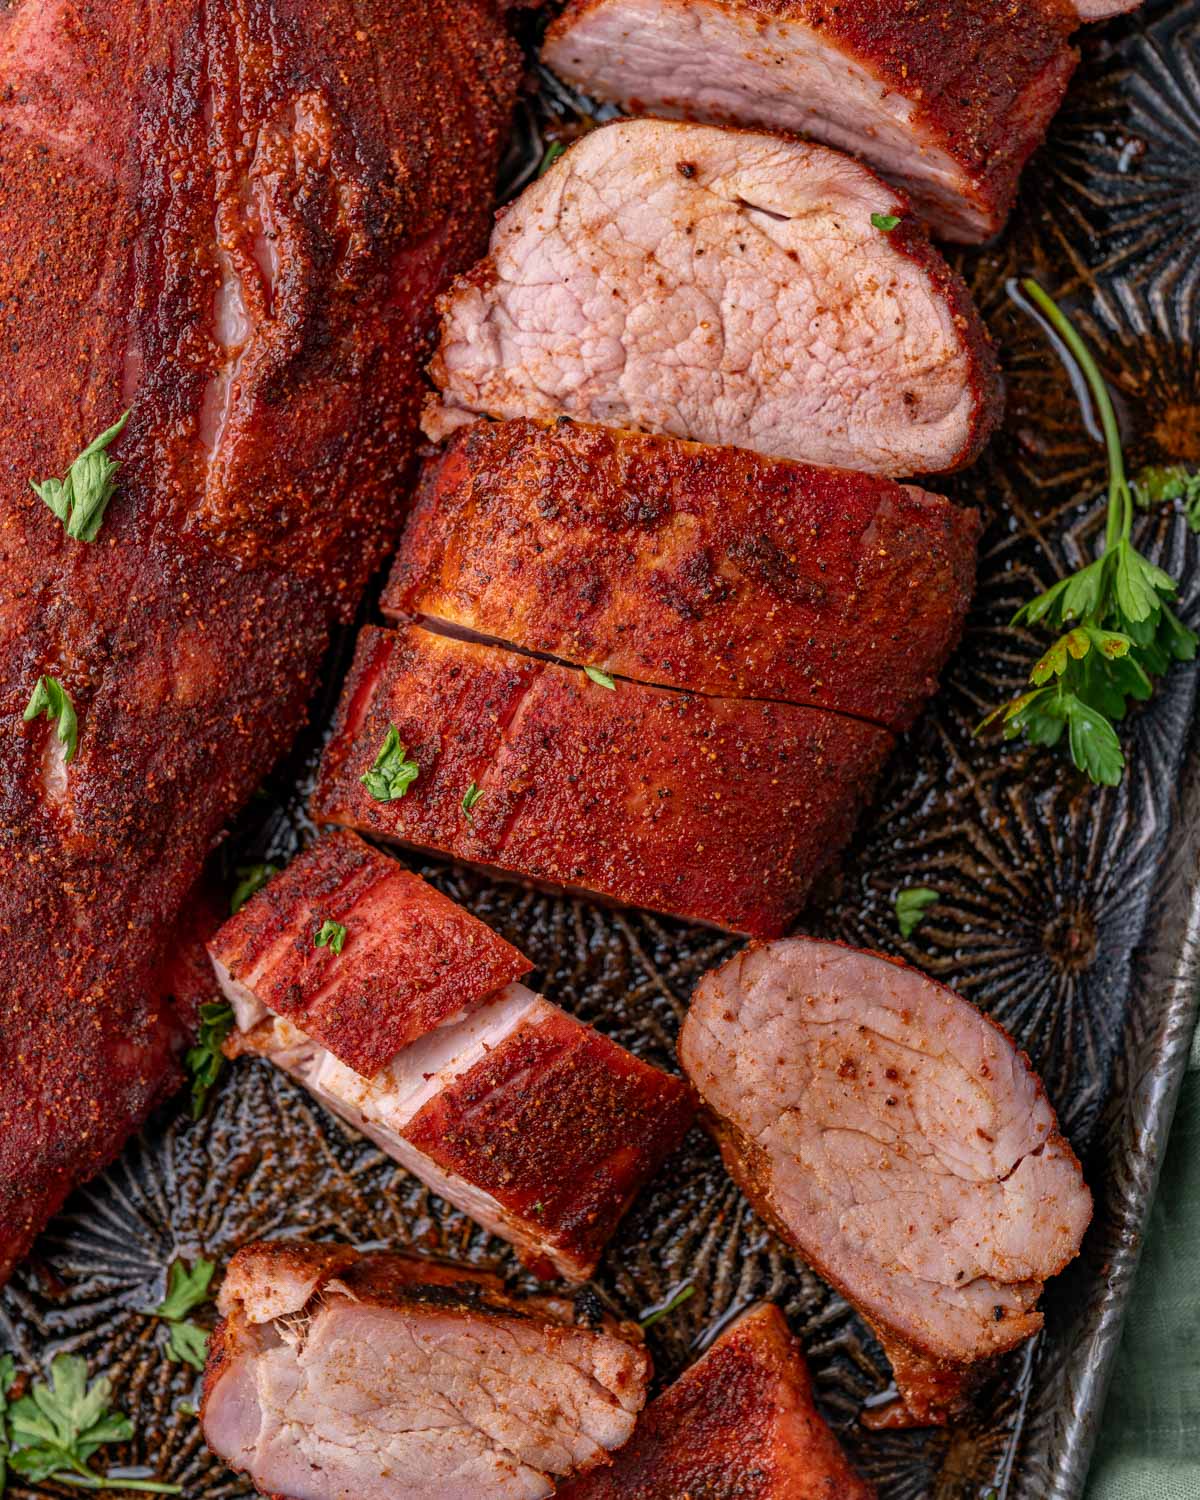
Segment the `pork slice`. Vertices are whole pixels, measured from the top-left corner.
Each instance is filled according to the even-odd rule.
[[[766,134],[655,120],[616,121],[581,138],[501,216],[488,255],[441,299],[442,329],[431,372],[441,394],[425,410],[426,434],[438,439],[476,417],[573,418],[894,477],[958,469],[978,454],[1000,414],[1000,386],[990,342],[966,290],[931,246],[904,199],[858,162],[820,146]]]
[[[765,936],[786,931],[816,876],[845,842],[894,742],[888,731],[855,719],[787,704],[706,697],[619,680],[610,688],[571,668],[415,628],[363,631],[312,801],[314,818],[450,855],[532,883],[584,891],[606,899]],[[403,799],[380,803],[360,780],[393,726],[421,771]],[[466,818],[462,795],[472,783],[481,794]]]
[[[680,1080],[652,1067],[520,985],[512,985],[458,1023],[444,1025],[402,1051],[374,1076],[365,1079],[279,1017],[259,1023],[235,1041],[230,1051],[266,1056],[438,1193],[492,1232],[512,1242],[536,1275],[582,1280],[590,1276],[626,1208],[685,1135],[694,1113],[689,1091]]]
[[[858,155],[904,192],[938,235],[969,243],[986,239],[1002,227],[1015,197],[1019,173],[1060,105],[1078,58],[1068,39],[1078,19],[1066,0],[922,0],[900,6],[892,0],[582,0],[574,0],[548,32],[544,58],[560,75],[596,96],[648,112],[795,132]]]
[[[530,962],[477,918],[396,861],[348,833],[338,831],[319,840],[249,900],[211,939],[209,951],[217,976],[244,1029],[270,1012],[288,1019],[351,1068],[370,1076],[407,1044],[487,998],[531,968]],[[340,950],[316,939],[327,921],[345,928]]]
[[[889,1423],[943,1421],[961,1400],[976,1364],[1015,1346],[1042,1326],[1037,1304],[1044,1284],[1075,1256],[1091,1214],[1091,1199],[1074,1156],[1028,1060],[997,1025],[954,993],[903,964],[836,944],[794,939],[750,947],[702,979],[680,1035],[680,1057],[710,1116],[726,1165],[758,1209],[805,1258],[856,1306],[885,1343],[905,1405],[875,1419]]]
[[[1141,7],[1143,0],[1074,0],[1075,9],[1081,19],[1087,21],[1097,21],[1110,18],[1116,15],[1129,12]]]
[[[724,1497],[752,1500],[873,1500],[875,1489],[857,1476],[815,1406],[811,1382],[800,1347],[774,1304],[759,1304],[741,1315],[691,1368],[641,1413],[633,1438],[622,1448],[611,1465],[567,1483],[556,1492],[564,1500],[679,1500],[683,1497]]]
[[[542,1298],[519,1303],[506,1295],[496,1277],[401,1255],[263,1242],[237,1252],[219,1298],[223,1320],[211,1339],[201,1415],[206,1441],[217,1455],[250,1478],[262,1494],[306,1500],[536,1500],[554,1493],[554,1480],[600,1463],[628,1438],[645,1397],[650,1361],[642,1348],[617,1332],[574,1326]],[[285,1305],[275,1289],[281,1280],[292,1289]]]
[[[730,697],[758,697],[833,709],[897,729],[907,728],[936,686],[937,676],[959,635],[974,583],[978,516],[934,495],[884,479],[590,425],[516,421],[474,424],[458,433],[445,452],[430,460],[384,596],[383,611],[393,618],[416,617],[433,628],[497,641],[639,681]]]

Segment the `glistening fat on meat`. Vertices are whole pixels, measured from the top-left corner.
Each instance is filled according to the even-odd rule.
[[[706,446],[579,423],[472,423],[427,465],[382,603],[385,614],[424,619],[441,631],[467,633],[646,683],[732,697],[765,698],[832,709],[901,730],[914,720],[959,636],[974,582],[978,515],[927,492],[882,478],[764,458],[745,449]]]
[[[263,1495],[310,1500],[540,1500],[553,1494],[556,1480],[605,1462],[629,1437],[645,1398],[651,1365],[634,1328],[575,1324],[563,1299],[512,1299],[497,1276],[382,1250],[360,1254],[345,1247],[272,1241],[245,1246],[231,1261],[218,1298],[223,1320],[210,1340],[201,1416],[206,1441],[218,1457],[248,1476]]]
[[[332,834],[294,862],[218,933],[209,947],[219,979],[237,1009],[239,1029],[226,1046],[231,1055],[261,1055],[280,1067],[449,1201],[514,1244],[538,1275],[586,1279],[632,1199],[684,1137],[694,1113],[689,1091],[681,1081],[642,1061],[520,985],[494,986],[530,965],[475,918],[389,859],[347,834]],[[344,946],[310,963],[319,916],[333,909],[346,929]]]
[[[1077,1161],[1027,1060],[998,1026],[953,992],[900,963],[836,944],[794,939],[749,947],[702,979],[680,1034],[679,1057],[700,1095],[728,1168],[764,1218],[858,1309],[879,1335],[890,1358],[901,1401],[870,1419],[879,1426],[946,1422],[989,1359],[1018,1345],[1042,1326],[1038,1305],[1044,1282],[1074,1259],[1091,1215],[1091,1200]]]
[[[744,1312],[680,1378],[645,1409],[629,1442],[617,1454],[612,1464],[559,1487],[559,1500],[679,1500],[683,1497],[727,1497],[738,1500],[874,1500],[876,1490],[856,1474],[815,1406],[811,1383],[800,1347],[776,1306],[761,1304]]]
[[[860,162],[821,146],[772,135],[652,120],[611,122],[578,140],[498,218],[488,257],[456,282],[441,302],[443,329],[430,372],[441,394],[426,407],[425,432],[437,440],[481,414],[499,418],[573,418],[895,477],[945,472],[964,466],[980,452],[1000,414],[1001,390],[993,349],[965,287],[932,246],[906,201]]]
[[[618,101],[640,111],[799,133],[858,156],[906,192],[937,234],[969,243],[986,239],[1002,227],[1014,200],[1019,174],[1063,99],[1078,58],[1068,39],[1079,20],[1064,0],[969,0],[775,0],[573,0],[548,32],[543,58],[558,74],[599,98]],[[1083,16],[1130,7],[1129,0],[1082,0]]]
[[[787,704],[705,697],[621,681],[609,688],[570,668],[412,627],[401,631],[363,630],[312,801],[314,818],[444,853],[529,881],[582,890],[613,900],[759,935],[780,934],[796,916],[815,877],[844,844],[894,742],[890,732],[855,719]],[[401,799],[377,801],[362,779],[394,730],[419,771]],[[476,795],[468,817],[461,804],[472,786]]]

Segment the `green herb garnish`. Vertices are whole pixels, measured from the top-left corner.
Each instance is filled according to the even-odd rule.
[[[1012,624],[1049,627],[1062,632],[1029,672],[1033,688],[988,714],[976,732],[999,720],[1006,740],[1022,734],[1034,745],[1055,746],[1066,732],[1072,760],[1096,784],[1116,785],[1124,772],[1125,760],[1113,723],[1124,718],[1130,700],[1147,700],[1153,692],[1153,678],[1164,674],[1173,662],[1194,659],[1198,637],[1168,608],[1179,587],[1173,578],[1140,554],[1130,541],[1134,503],[1132,488],[1126,478],[1118,428],[1109,392],[1088,348],[1065,315],[1035,281],[1024,280],[1020,286],[1069,349],[1088,385],[1103,427],[1109,471],[1107,524],[1103,554],[1017,611]]]
[[[327,947],[336,955],[341,955],[347,935],[347,927],[330,919],[325,919],[319,929],[314,936],[314,945],[319,948]]]
[[[0,1496],[4,1491],[7,1479],[7,1466],[10,1453],[8,1426],[8,1395],[14,1384],[16,1375],[15,1362],[11,1355],[6,1354],[0,1357]]]
[[[87,1384],[87,1363],[79,1356],[59,1354],[51,1364],[50,1385],[38,1382],[8,1409],[9,1468],[36,1486],[47,1479],[80,1489],[134,1491],[162,1494],[183,1494],[181,1485],[104,1475],[91,1468],[90,1460],[104,1444],[127,1441],[133,1434],[132,1424],[124,1414],[108,1409],[112,1387],[108,1376]]]
[[[1200,533],[1200,472],[1191,472],[1184,464],[1145,466],[1130,482],[1137,506],[1146,509],[1167,502],[1182,501],[1184,515],[1190,530]]]
[[[870,220],[873,227],[885,233],[890,233],[901,223],[900,216],[871,213]]]
[[[539,178],[545,175],[557,160],[565,153],[566,147],[564,143],[555,141],[548,146],[543,157],[537,174]]]
[[[908,939],[923,921],[927,910],[940,900],[940,892],[930,887],[910,887],[899,892],[895,899],[895,913],[901,936]]]
[[[131,413],[127,410],[116,423],[87,446],[72,463],[64,479],[51,478],[41,482],[29,481],[33,490],[63,524],[68,537],[86,542],[92,542],[100,530],[107,506],[115,491],[119,463],[110,459],[105,451],[123,429]]]
[[[587,677],[593,682],[600,686],[615,691],[616,684],[614,678],[597,668],[586,665],[583,669]]]
[[[372,766],[360,779],[373,799],[384,803],[403,798],[407,793],[409,785],[418,777],[420,768],[416,762],[408,759],[405,745],[401,741],[395,725],[389,727],[382,746]]]
[[[185,1068],[191,1078],[192,1094],[190,1108],[192,1119],[198,1119],[203,1111],[209,1091],[221,1073],[225,1062],[222,1046],[233,1024],[234,1016],[232,1006],[224,1002],[208,1002],[199,1007],[199,1030],[197,1042],[185,1053]]]
[[[678,1292],[662,1307],[653,1312],[641,1321],[640,1325],[643,1330],[648,1329],[671,1314],[695,1294],[695,1286],[689,1283]]]
[[[158,1306],[146,1313],[170,1324],[166,1351],[170,1359],[187,1364],[197,1371],[203,1370],[207,1348],[208,1332],[187,1318],[192,1311],[210,1300],[210,1286],[215,1270],[215,1262],[198,1257],[190,1271],[183,1260],[174,1261],[169,1270],[166,1296]]]
[[[42,714],[52,721],[57,721],[57,738],[66,748],[64,763],[69,765],[76,756],[78,743],[77,717],[70,698],[57,678],[50,676],[43,676],[39,678],[23,716],[24,722],[30,722]]]
[[[463,796],[461,804],[463,812],[469,822],[473,821],[471,816],[472,810],[483,795],[483,790],[472,780]]]
[[[237,881],[230,900],[230,911],[233,916],[245,905],[248,900],[268,883],[279,871],[276,865],[269,862],[238,866],[236,870]]]

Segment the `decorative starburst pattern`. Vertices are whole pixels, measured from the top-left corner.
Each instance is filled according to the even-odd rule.
[[[1200,3],[1156,4],[1086,36],[1082,71],[1046,145],[1028,170],[1013,227],[994,247],[955,254],[997,338],[1011,389],[1007,425],[982,465],[944,487],[985,513],[977,602],[936,704],[908,738],[840,871],[826,880],[805,929],[902,954],[990,1010],[1033,1056],[1097,1191],[1097,1220],[1079,1263],[1047,1291],[1047,1333],[998,1367],[969,1416],[947,1432],[867,1434],[856,1420],[863,1403],[887,1391],[887,1362],[861,1323],[762,1226],[724,1173],[715,1149],[698,1129],[632,1210],[603,1263],[596,1290],[625,1316],[644,1316],[688,1282],[696,1293],[649,1333],[661,1379],[670,1379],[743,1307],[765,1296],[781,1303],[807,1350],[822,1403],[858,1462],[892,1500],[1002,1495],[1027,1500],[1074,1500],[1081,1492],[1094,1416],[1136,1261],[1136,1245],[1184,1056],[1200,963],[1200,773],[1194,722],[1197,673],[1179,669],[1125,728],[1130,771],[1116,792],[1088,787],[1061,759],[972,736],[982,712],[1015,691],[1037,646],[1007,623],[1017,605],[1092,554],[1101,518],[1102,457],[1044,341],[1008,297],[1008,281],[1030,271],[1067,299],[1118,393],[1131,464],[1200,457],[1196,225],[1200,218]],[[76,1195],[0,1299],[0,1338],[31,1368],[60,1350],[80,1351],[111,1372],[137,1435],[112,1461],[151,1464],[198,1500],[250,1493],[204,1452],[195,1420],[178,1409],[196,1396],[193,1372],[164,1358],[161,1329],[137,1311],[158,1302],[170,1261],[202,1252],[222,1260],[248,1238],[292,1234],[417,1247],[495,1265],[523,1280],[511,1255],[265,1065],[246,1061],[227,1074],[200,1123],[166,1111],[106,1175]],[[530,954],[548,994],[644,1057],[671,1067],[678,1024],[699,975],[734,950],[734,939],[679,923],[503,885],[426,860],[416,867]],[[303,806],[354,633],[332,651],[313,728],[219,854],[226,873],[245,859],[286,858],[313,833]],[[526,105],[504,172],[512,192],[534,175],[548,143],[584,128],[587,104],[548,77]],[[1181,611],[1200,624],[1200,546],[1171,511],[1143,518],[1140,544],[1188,581]],[[899,938],[892,907],[898,888],[931,884],[942,897],[910,939]]]

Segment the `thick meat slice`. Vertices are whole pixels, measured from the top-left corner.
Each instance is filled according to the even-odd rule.
[[[468,632],[636,680],[719,695],[767,698],[834,709],[902,730],[914,720],[958,638],[973,586],[978,518],[939,497],[880,478],[762,458],[746,450],[708,447],[589,425],[475,422],[429,464],[383,600],[384,613],[436,621],[436,628]]]
[[[1067,0],[778,0],[573,0],[548,34],[544,58],[561,75],[594,95],[654,113],[797,132],[858,155],[905,192],[935,231],[950,239],[974,243],[1002,228],[1015,195],[1019,173],[1061,102],[1078,58],[1067,38],[1079,20]]]
[[[616,121],[581,138],[499,218],[488,258],[458,280],[442,301],[442,338],[430,370],[443,396],[426,409],[425,431],[438,439],[480,414],[503,418],[568,417],[896,477],[952,470],[975,458],[999,416],[1000,388],[991,345],[965,288],[932,248],[906,202],[862,164],[823,147],[770,135],[659,121]]]
[[[237,1008],[242,1025],[262,1018],[267,1010],[286,1018],[350,1067],[369,1077],[413,1040],[477,1004],[532,968],[528,960],[470,913],[395,861],[347,832],[335,832],[321,839],[260,891],[214,936],[208,947],[222,989]],[[316,941],[326,921],[345,927],[340,949]]]
[[[748,948],[701,980],[680,1036],[680,1058],[709,1111],[727,1167],[765,1218],[858,1308],[885,1343],[906,1408],[889,1412],[888,1422],[941,1422],[961,1397],[975,1364],[1016,1345],[1042,1326],[1037,1306],[1044,1282],[1075,1257],[1092,1208],[1079,1165],[1027,1060],[999,1027],[953,992],[898,962],[834,944],[796,939]]]
[[[299,1500],[535,1500],[554,1494],[554,1480],[602,1462],[629,1437],[645,1397],[650,1359],[627,1330],[575,1326],[561,1302],[511,1299],[492,1275],[386,1252],[357,1253],[341,1247],[264,1242],[241,1249],[231,1262],[218,1300],[223,1319],[210,1341],[201,1417],[208,1446],[234,1469],[245,1472],[263,1495]]]
[[[436,1191],[493,1232],[513,1243],[537,1275],[587,1279],[628,1205],[685,1135],[694,1113],[689,1091],[681,1081],[645,1063],[520,985],[512,985],[463,1020],[445,1024],[403,1050],[369,1079],[351,1070],[284,1019],[249,1024],[228,1049],[234,1054],[257,1053],[284,1068],[318,1098]]]
[[[415,437],[434,296],[485,244],[496,165],[521,68],[490,0],[86,0],[11,0],[0,6],[0,292],[4,393],[0,411],[0,939],[5,975],[0,1074],[0,1282],[74,1185],[98,1171],[182,1076],[176,1059],[186,1039],[162,993],[161,975],[177,917],[216,836],[278,758],[302,721],[334,619],[347,618],[391,541]],[[63,475],[81,450],[131,407],[129,423],[111,449],[118,485],[94,542],[75,541],[29,483]],[[41,675],[58,677],[78,716],[78,753],[68,767],[51,723],[21,718]]]
[[[363,631],[312,801],[313,817],[448,854],[530,881],[584,890],[611,899],[758,935],[776,935],[790,925],[817,874],[844,843],[894,742],[889,732],[857,720],[791,705],[702,697],[620,681],[609,689],[575,669],[414,628]],[[420,771],[402,799],[380,803],[361,782],[393,727]],[[461,803],[471,786],[480,794],[467,816]]]
[[[1140,8],[1144,0],[1074,0],[1074,7],[1081,19],[1088,21],[1095,21],[1105,19]]]
[[[613,1464],[560,1487],[561,1500],[745,1500],[873,1500],[875,1489],[856,1475],[814,1405],[810,1378],[799,1345],[776,1306],[762,1303],[743,1314],[684,1375],[642,1412],[633,1437],[618,1453]]]

